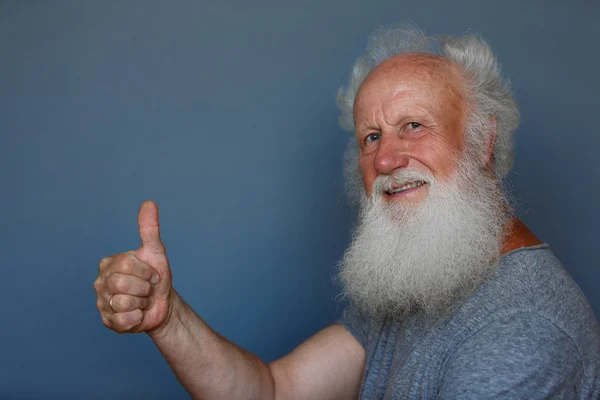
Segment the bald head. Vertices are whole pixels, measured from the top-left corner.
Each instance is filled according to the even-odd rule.
[[[405,94],[422,94],[430,97],[431,103],[442,107],[446,105],[452,107],[456,113],[465,113],[466,88],[464,80],[457,68],[448,60],[440,56],[422,53],[401,53],[386,59],[369,73],[361,85],[355,99],[354,108],[354,117],[356,122],[357,113],[367,111],[365,107],[371,106],[373,97],[378,97],[383,101],[391,102]]]

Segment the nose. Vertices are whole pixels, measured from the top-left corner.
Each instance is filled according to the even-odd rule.
[[[374,161],[374,168],[381,174],[391,174],[396,169],[406,167],[409,161],[409,157],[406,152],[401,138],[397,137],[389,138],[381,138]]]

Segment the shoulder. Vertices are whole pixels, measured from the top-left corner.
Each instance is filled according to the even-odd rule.
[[[519,398],[543,398],[554,395],[561,395],[571,397],[580,390],[585,381],[581,354],[573,341],[565,332],[543,316],[535,312],[519,312],[496,319],[483,327],[461,343],[454,352],[447,362],[441,376],[440,391],[441,398],[492,398],[496,397]]]
[[[341,318],[337,322],[347,329],[365,349],[367,346],[370,324],[370,319],[353,306],[349,306],[344,309]]]
[[[530,398],[544,397],[537,394],[555,395],[551,390],[580,390],[586,393],[594,393],[600,390],[596,383],[600,368],[600,329],[587,299],[562,265],[546,245],[539,245],[510,252],[503,256],[496,272],[471,297],[450,320],[459,334],[443,370],[445,390],[462,390],[460,384],[473,384],[472,389],[477,387],[476,382],[487,382],[492,387],[509,392],[514,391],[514,397]],[[565,397],[572,397],[571,392],[565,392]],[[456,377],[457,373],[463,375],[460,379]]]
[[[501,317],[521,312],[530,312],[546,319],[563,331],[577,343],[590,340],[590,336],[600,340],[600,333],[597,322],[591,307],[585,296],[560,262],[554,255],[547,244],[514,250],[502,256],[496,272],[484,283],[476,291],[459,310],[458,315],[470,319],[476,316],[480,323],[477,329],[482,325]],[[587,337],[582,337],[583,332]]]

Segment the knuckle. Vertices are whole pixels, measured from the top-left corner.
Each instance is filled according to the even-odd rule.
[[[108,318],[104,315],[102,315],[102,319],[101,317],[103,323],[106,327],[111,328],[111,324]]]
[[[113,303],[117,309],[121,310],[126,311],[129,309],[129,296],[119,296]]]
[[[134,263],[132,259],[130,257],[124,256],[120,264],[120,270],[123,272],[128,273],[128,274],[132,272],[134,268]]]
[[[132,304],[131,296],[122,296],[119,300],[119,305],[120,309],[125,310],[130,310],[131,308],[131,302]]]
[[[103,308],[103,305],[101,300],[99,299],[97,299],[96,304],[97,309],[100,310]]]
[[[121,332],[125,332],[131,328],[131,324],[128,320],[128,314],[123,313],[118,315],[118,326],[121,331]]]
[[[106,270],[110,263],[111,263],[112,257],[108,256],[110,257],[105,257],[101,259],[98,265],[99,271],[103,271]]]
[[[99,279],[95,279],[93,283],[93,287],[96,292],[100,291],[101,287],[101,284]]]
[[[114,282],[114,287],[119,291],[124,293],[128,292],[131,286],[128,280],[125,276],[116,276],[113,278]]]

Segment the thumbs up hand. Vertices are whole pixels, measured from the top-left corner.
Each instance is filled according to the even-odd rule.
[[[160,237],[157,205],[151,201],[145,201],[140,207],[138,214],[138,228],[142,246],[136,250],[117,254],[102,259],[99,264],[99,272],[93,286],[96,292],[97,300],[96,304],[104,324],[109,328],[119,333],[130,332],[155,331],[164,325],[168,320],[171,305],[172,281],[171,273],[164,246]]]

